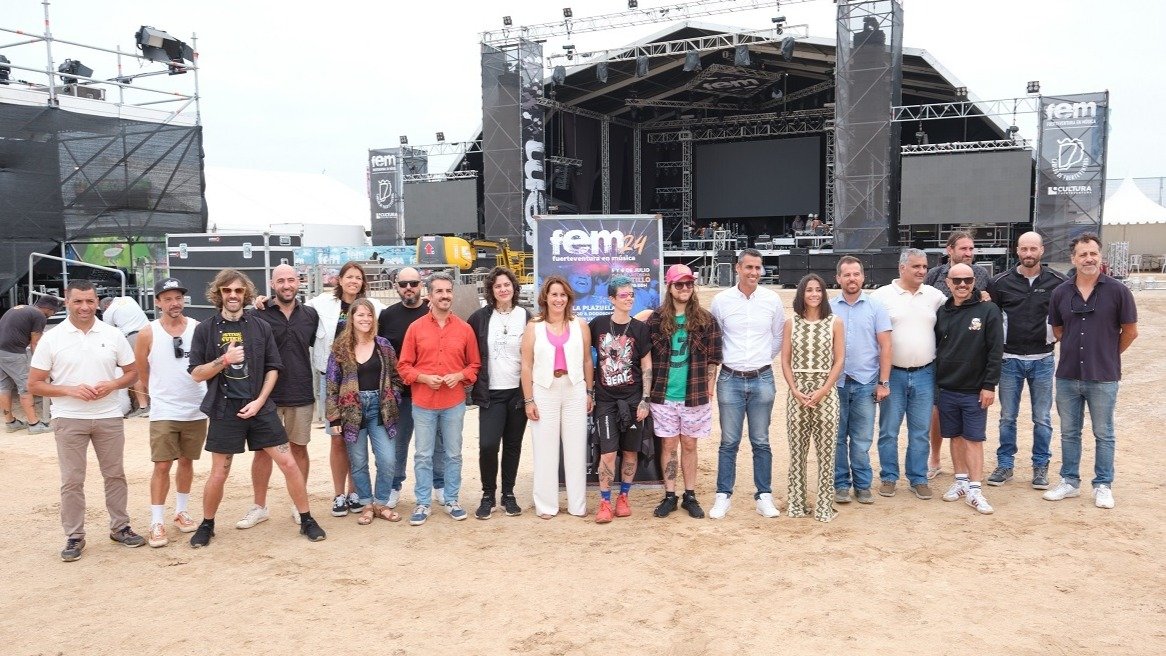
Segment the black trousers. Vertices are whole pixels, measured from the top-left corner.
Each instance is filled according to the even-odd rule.
[[[513,496],[516,477],[519,465],[522,442],[527,420],[520,388],[506,390],[491,390],[489,407],[479,409],[479,427],[480,439],[479,464],[484,496],[494,496],[496,492],[500,446],[502,451],[501,472],[501,487],[503,496]]]

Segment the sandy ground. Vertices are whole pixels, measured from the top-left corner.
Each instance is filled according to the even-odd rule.
[[[904,489],[867,507],[851,503],[827,526],[809,519],[763,519],[753,510],[750,447],[742,443],[734,505],[726,520],[692,520],[680,512],[665,520],[650,516],[661,491],[643,488],[632,490],[633,516],[604,526],[564,514],[543,522],[529,509],[520,517],[456,523],[440,512],[421,528],[379,521],[367,527],[328,515],[327,441],[318,432],[311,445],[313,511],[328,532],[328,540],[311,544],[296,533],[278,471],[272,485],[273,519],[245,532],[232,527],[250,504],[249,455],[237,460],[219,515],[218,536],[209,548],[194,552],[172,526],[169,547],[130,550],[106,540],[101,478],[92,455],[87,482],[89,545],[78,563],[60,563],[59,480],[52,435],[0,434],[0,553],[4,554],[0,605],[0,651],[7,654],[114,653],[234,654],[239,653],[416,653],[427,647],[466,653],[605,654],[628,652],[671,654],[792,653],[867,653],[1166,654],[1166,575],[1163,568],[1163,497],[1161,427],[1166,419],[1154,382],[1164,379],[1166,294],[1138,291],[1141,336],[1128,353],[1119,403],[1116,510],[1097,510],[1088,495],[1053,504],[1029,487],[1030,471],[1022,466],[1011,484],[986,490],[997,514],[981,517],[963,503],[943,503],[938,497],[952,480],[947,455],[933,501],[919,501]],[[126,462],[133,526],[144,534],[149,522],[147,419],[127,420]],[[789,462],[781,382],[772,425],[774,496],[784,510]],[[466,416],[462,502],[472,514],[480,493],[477,459],[477,411]],[[712,504],[719,433],[701,444],[698,491],[707,511]],[[530,507],[531,453],[525,444],[517,494]],[[192,514],[198,517],[208,457],[197,464]],[[997,407],[990,415],[987,466],[994,465]],[[1031,435],[1026,401],[1021,410],[1021,458]],[[1093,442],[1087,438],[1082,473],[1091,475]],[[412,509],[412,469],[400,510]],[[1054,435],[1053,479],[1060,463],[1059,432]]]

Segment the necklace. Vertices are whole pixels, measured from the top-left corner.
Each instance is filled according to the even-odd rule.
[[[496,308],[495,308],[494,312],[502,318],[503,335],[508,335],[508,329],[509,319],[514,310],[514,306],[512,306],[508,311],[504,312]]]

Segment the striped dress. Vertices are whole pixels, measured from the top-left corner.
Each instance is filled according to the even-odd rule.
[[[833,507],[834,485],[835,445],[839,416],[839,402],[836,390],[832,387],[829,393],[814,407],[803,407],[791,392],[787,397],[787,429],[790,445],[789,491],[788,513],[790,517],[804,517],[808,515],[806,484],[809,448],[813,445],[817,462],[818,476],[818,491],[814,514],[816,520],[827,522],[836,515]],[[808,321],[794,314],[791,330],[791,369],[797,389],[802,393],[809,394],[825,385],[833,364],[833,326],[836,319],[833,315],[823,320]]]

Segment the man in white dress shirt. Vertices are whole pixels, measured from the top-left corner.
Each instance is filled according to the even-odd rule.
[[[736,461],[746,416],[753,459],[756,509],[763,517],[777,517],[780,513],[773,504],[771,491],[772,459],[769,437],[769,427],[775,396],[775,387],[772,364],[781,347],[784,313],[780,299],[774,291],[757,286],[763,271],[761,252],[747,247],[740,253],[736,266],[738,285],[719,293],[713,300],[711,311],[722,332],[723,358],[716,386],[721,434],[719,449],[716,498],[709,514],[712,519],[722,519],[730,508],[736,472]]]

